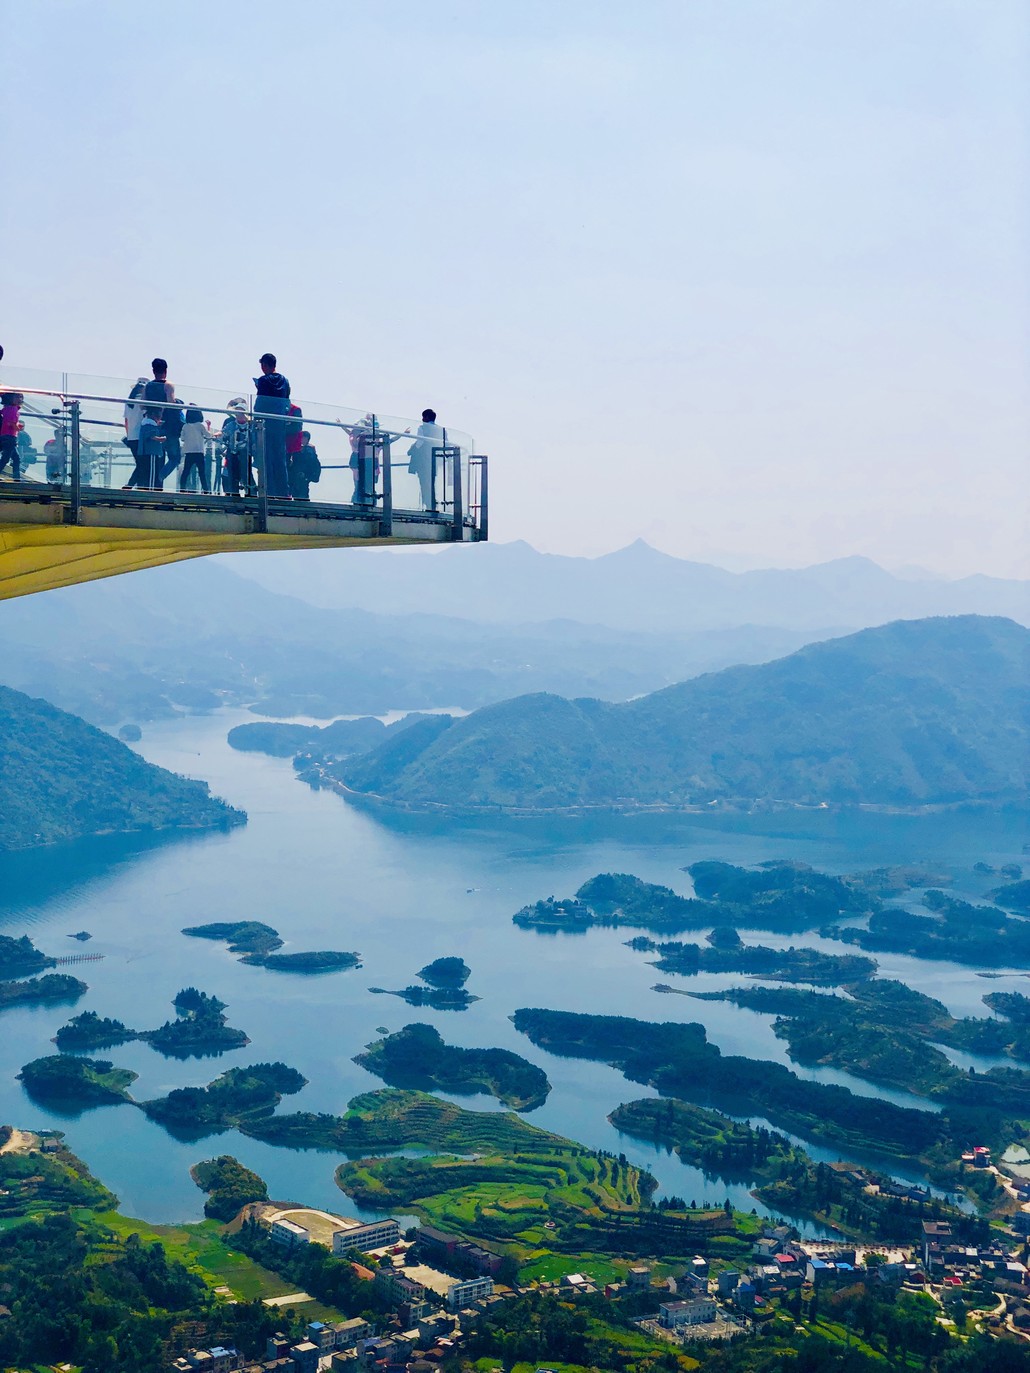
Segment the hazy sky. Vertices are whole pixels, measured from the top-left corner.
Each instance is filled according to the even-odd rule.
[[[9,363],[132,377],[159,351],[180,383],[244,386],[266,347],[277,352],[297,396],[409,415],[430,404],[492,457],[492,533],[555,551],[596,554],[642,536],[671,553],[738,566],[804,563],[852,553],[954,573],[1030,574],[1030,354],[1028,304],[1030,6],[1023,0],[462,0],[177,0],[161,6],[118,0],[0,0],[4,56],[0,98],[4,166],[1,336]]]

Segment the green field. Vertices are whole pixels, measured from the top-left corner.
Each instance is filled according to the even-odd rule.
[[[213,1287],[228,1286],[239,1299],[250,1300],[281,1296],[296,1290],[294,1285],[240,1253],[228,1247],[221,1236],[221,1227],[217,1222],[208,1220],[193,1224],[174,1226],[154,1225],[113,1212],[104,1212],[95,1219],[122,1239],[135,1232],[143,1240],[161,1242],[169,1255],[200,1275]],[[308,1319],[340,1320],[345,1318],[334,1309],[313,1301],[299,1308]]]

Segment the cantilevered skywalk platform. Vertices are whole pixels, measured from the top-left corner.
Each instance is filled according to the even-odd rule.
[[[125,410],[134,382],[32,372],[0,366],[0,392],[22,395],[21,480],[10,480],[10,467],[0,477],[0,599],[220,552],[324,547],[393,546],[481,541],[487,537],[487,458],[474,453],[470,436],[440,425],[420,440],[417,421],[298,400],[302,426],[321,463],[321,478],[310,487],[310,499],[277,500],[266,491],[263,460],[266,416],[254,412],[254,396],[176,385],[177,406],[202,412],[206,431],[203,471],[211,493],[178,489],[182,465],[164,480],[164,490],[127,489],[136,464],[126,443]],[[241,461],[242,494],[222,494],[220,432],[227,419],[241,417],[249,436]]]

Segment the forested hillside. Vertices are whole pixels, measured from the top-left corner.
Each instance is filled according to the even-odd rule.
[[[0,686],[0,853],[96,835],[138,833],[171,829],[207,829],[244,823],[246,815],[210,795],[207,783],[185,779],[144,761],[123,743],[46,702]]]
[[[426,731],[414,728],[397,741],[329,769],[354,790],[410,806],[562,808],[572,806],[705,805],[714,800],[766,799],[791,802],[901,805],[1026,799],[1030,738],[1030,631],[1006,619],[965,616],[895,623],[811,646],[767,665],[728,668],[620,705],[546,695],[523,696]]]

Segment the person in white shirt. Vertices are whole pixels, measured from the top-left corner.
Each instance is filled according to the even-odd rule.
[[[444,441],[444,430],[436,423],[437,417],[435,410],[425,409],[422,413],[422,422],[416,432],[415,440],[408,449],[408,471],[416,474],[419,480],[422,505],[425,510],[432,511],[436,510],[434,448],[442,445]]]
[[[142,399],[147,381],[147,377],[139,377],[124,407],[124,422],[126,433],[125,443],[129,450],[135,464],[138,454],[139,431],[143,418],[143,410]],[[134,469],[127,484],[123,489],[129,489],[137,484],[137,474]]]
[[[181,435],[181,444],[184,460],[179,487],[180,491],[195,489],[190,486],[190,477],[196,472],[201,489],[206,494],[211,494],[205,462],[205,448],[210,437],[201,409],[187,403],[184,423]]]

